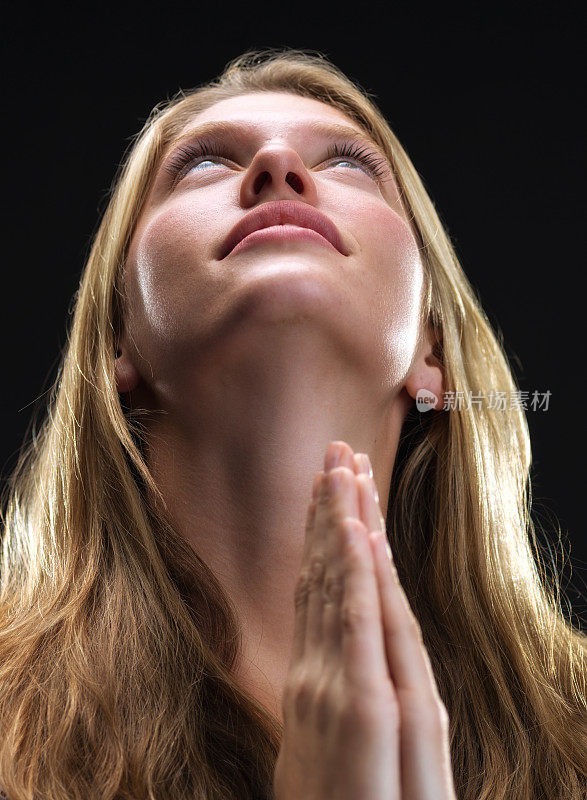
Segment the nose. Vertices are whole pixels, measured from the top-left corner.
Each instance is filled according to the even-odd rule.
[[[299,199],[313,204],[317,199],[317,193],[314,180],[295,149],[285,144],[272,144],[261,148],[255,155],[245,174],[241,186],[241,204],[245,207],[255,205],[262,197],[264,201],[287,199]]]

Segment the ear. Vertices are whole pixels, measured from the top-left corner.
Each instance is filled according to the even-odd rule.
[[[125,335],[123,334],[117,344],[115,354],[115,377],[118,393],[126,393],[132,391],[137,387],[140,381],[140,374],[133,362],[130,356],[130,349],[127,344]]]
[[[406,378],[405,387],[409,395],[416,400],[419,410],[442,410],[444,406],[445,381],[443,365],[439,357],[439,340],[430,323],[426,327],[420,347]]]

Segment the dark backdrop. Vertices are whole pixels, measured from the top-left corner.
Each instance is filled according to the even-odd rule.
[[[556,557],[575,623],[587,619],[587,552],[583,525],[584,473],[582,406],[584,296],[579,289],[584,266],[581,222],[585,211],[584,128],[579,124],[583,27],[570,6],[510,3],[502,10],[494,4],[461,11],[444,3],[424,12],[420,3],[318,7],[205,4],[57,4],[34,12],[27,3],[12,11],[4,32],[3,216],[2,413],[0,468],[5,478],[12,467],[36,399],[48,388],[64,343],[68,311],[108,187],[128,142],[156,103],[215,76],[229,60],[247,49],[286,46],[319,50],[378,99],[381,108],[415,164],[453,240],[458,255],[494,326],[501,332],[521,389],[552,392],[548,411],[528,411],[533,450],[534,519],[544,530],[538,539]]]

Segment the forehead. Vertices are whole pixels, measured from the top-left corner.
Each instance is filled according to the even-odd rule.
[[[221,100],[193,117],[179,135],[183,135],[204,122],[221,121],[234,122],[255,128],[268,136],[277,137],[303,129],[305,123],[321,120],[327,122],[343,124],[362,133],[360,128],[343,112],[327,104],[315,99],[285,92],[255,92]]]

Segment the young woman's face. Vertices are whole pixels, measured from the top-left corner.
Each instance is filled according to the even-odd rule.
[[[343,113],[316,100],[279,92],[246,94],[219,102],[194,117],[183,131],[181,145],[171,146],[158,169],[154,184],[133,235],[126,264],[125,285],[128,303],[127,331],[141,358],[133,355],[142,379],[162,392],[173,391],[181,371],[211,347],[229,345],[231,338],[252,335],[273,336],[289,323],[317,331],[316,343],[337,341],[343,352],[387,389],[399,385],[412,360],[417,341],[423,274],[420,254],[389,166],[372,143],[353,139],[362,129]],[[281,201],[290,209],[314,212],[339,232],[325,237],[298,227],[282,227],[249,236],[228,253],[233,226],[264,205],[275,210]],[[176,170],[183,149],[192,155],[189,162]]]

